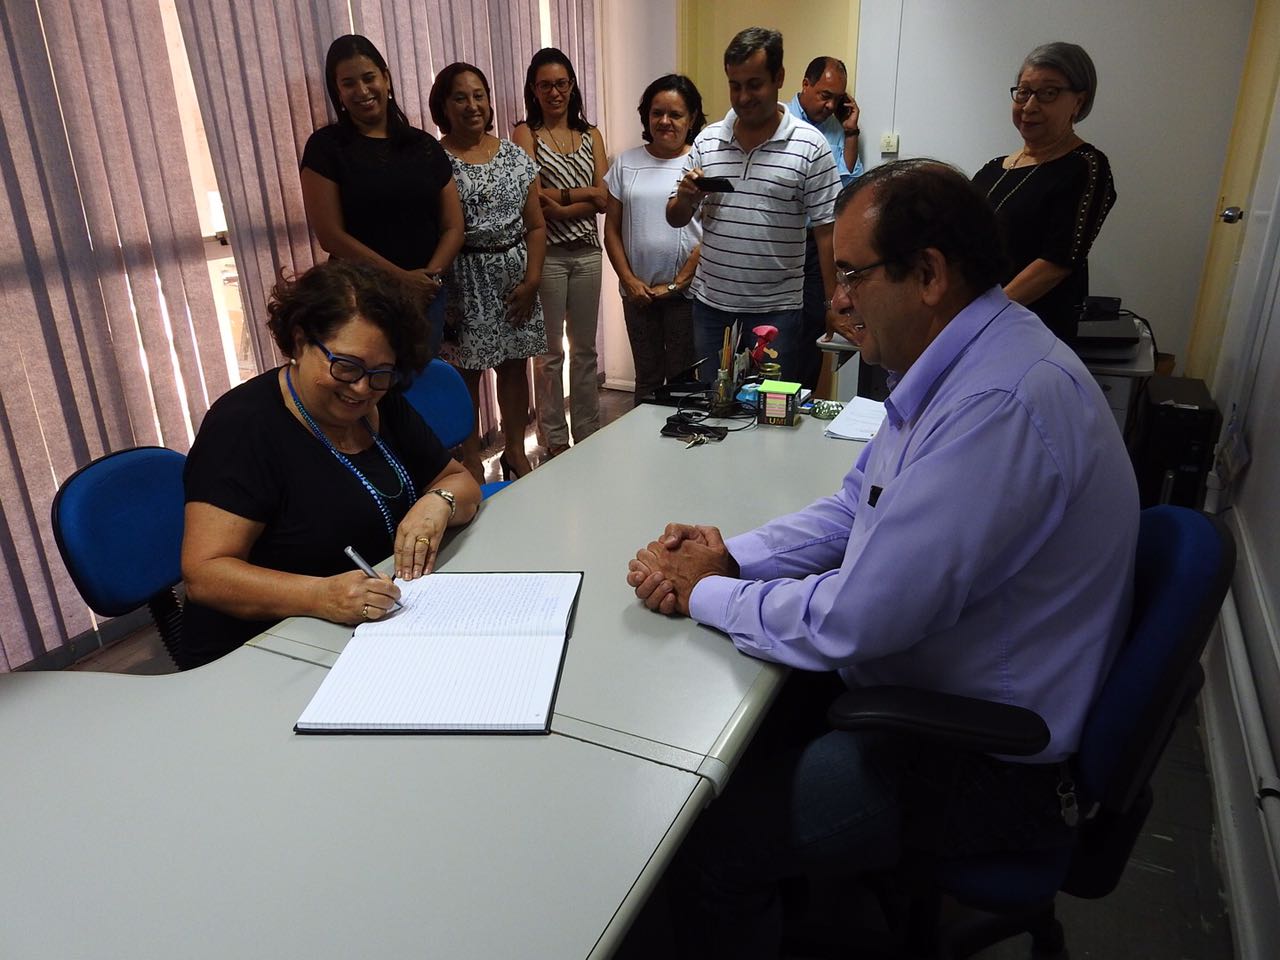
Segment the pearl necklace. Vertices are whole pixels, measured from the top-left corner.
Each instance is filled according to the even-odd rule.
[[[290,368],[286,367],[286,382],[295,405],[306,424],[317,438],[325,445],[332,455],[354,475],[374,500],[382,516],[390,537],[394,540],[395,528],[387,501],[398,499],[407,489],[409,506],[413,505],[417,498],[413,483],[406,470],[370,425],[367,418],[361,418],[361,422],[369,432],[378,448],[399,479],[400,487],[393,495],[381,491],[364,475],[348,457],[341,452],[323,432],[304,406],[292,382]]]

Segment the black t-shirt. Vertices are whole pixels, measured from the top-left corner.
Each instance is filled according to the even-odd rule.
[[[338,184],[344,228],[353,237],[404,270],[425,268],[439,240],[439,194],[452,176],[452,167],[444,150],[432,135],[413,127],[398,144],[387,138],[369,138],[342,124],[331,124],[312,133],[306,145],[300,165]]]
[[[186,502],[204,502],[266,526],[249,553],[250,564],[303,575],[331,576],[354,568],[342,549],[349,544],[373,564],[392,554],[394,543],[375,500],[356,476],[287,408],[279,387],[278,370],[272,370],[232,389],[210,407],[191,449],[184,473]],[[432,431],[401,395],[388,393],[378,405],[381,439],[408,472],[419,497],[451,459]],[[190,601],[184,607],[182,645],[195,665],[218,658],[270,626],[273,621],[245,621]],[[375,444],[349,458],[379,491],[396,497],[387,499],[394,527],[410,508],[408,493]]]
[[[1002,156],[989,161],[972,179],[994,207],[1004,235],[1011,268],[1003,283],[1007,283],[1034,260],[1044,259],[1073,271],[1038,301],[1028,305],[1056,335],[1064,339],[1073,334],[1080,307],[1089,292],[1087,254],[1116,198],[1109,164],[1105,155],[1086,142],[1055,161],[1004,171]]]

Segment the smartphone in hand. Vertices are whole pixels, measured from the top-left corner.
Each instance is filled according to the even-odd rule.
[[[734,192],[735,189],[731,180],[724,177],[712,177],[700,176],[694,178],[693,182],[699,189],[705,192]]]

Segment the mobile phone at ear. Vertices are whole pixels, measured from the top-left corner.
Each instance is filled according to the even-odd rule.
[[[694,178],[694,184],[701,190],[705,192],[734,192],[735,189],[732,182],[728,178],[722,177],[707,177],[703,176]]]

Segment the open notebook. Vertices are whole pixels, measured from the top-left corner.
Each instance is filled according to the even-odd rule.
[[[360,625],[295,725],[297,733],[509,732],[548,733],[571,617],[583,578],[580,572],[537,573],[437,573],[409,582],[399,581],[403,609],[385,619]]]

